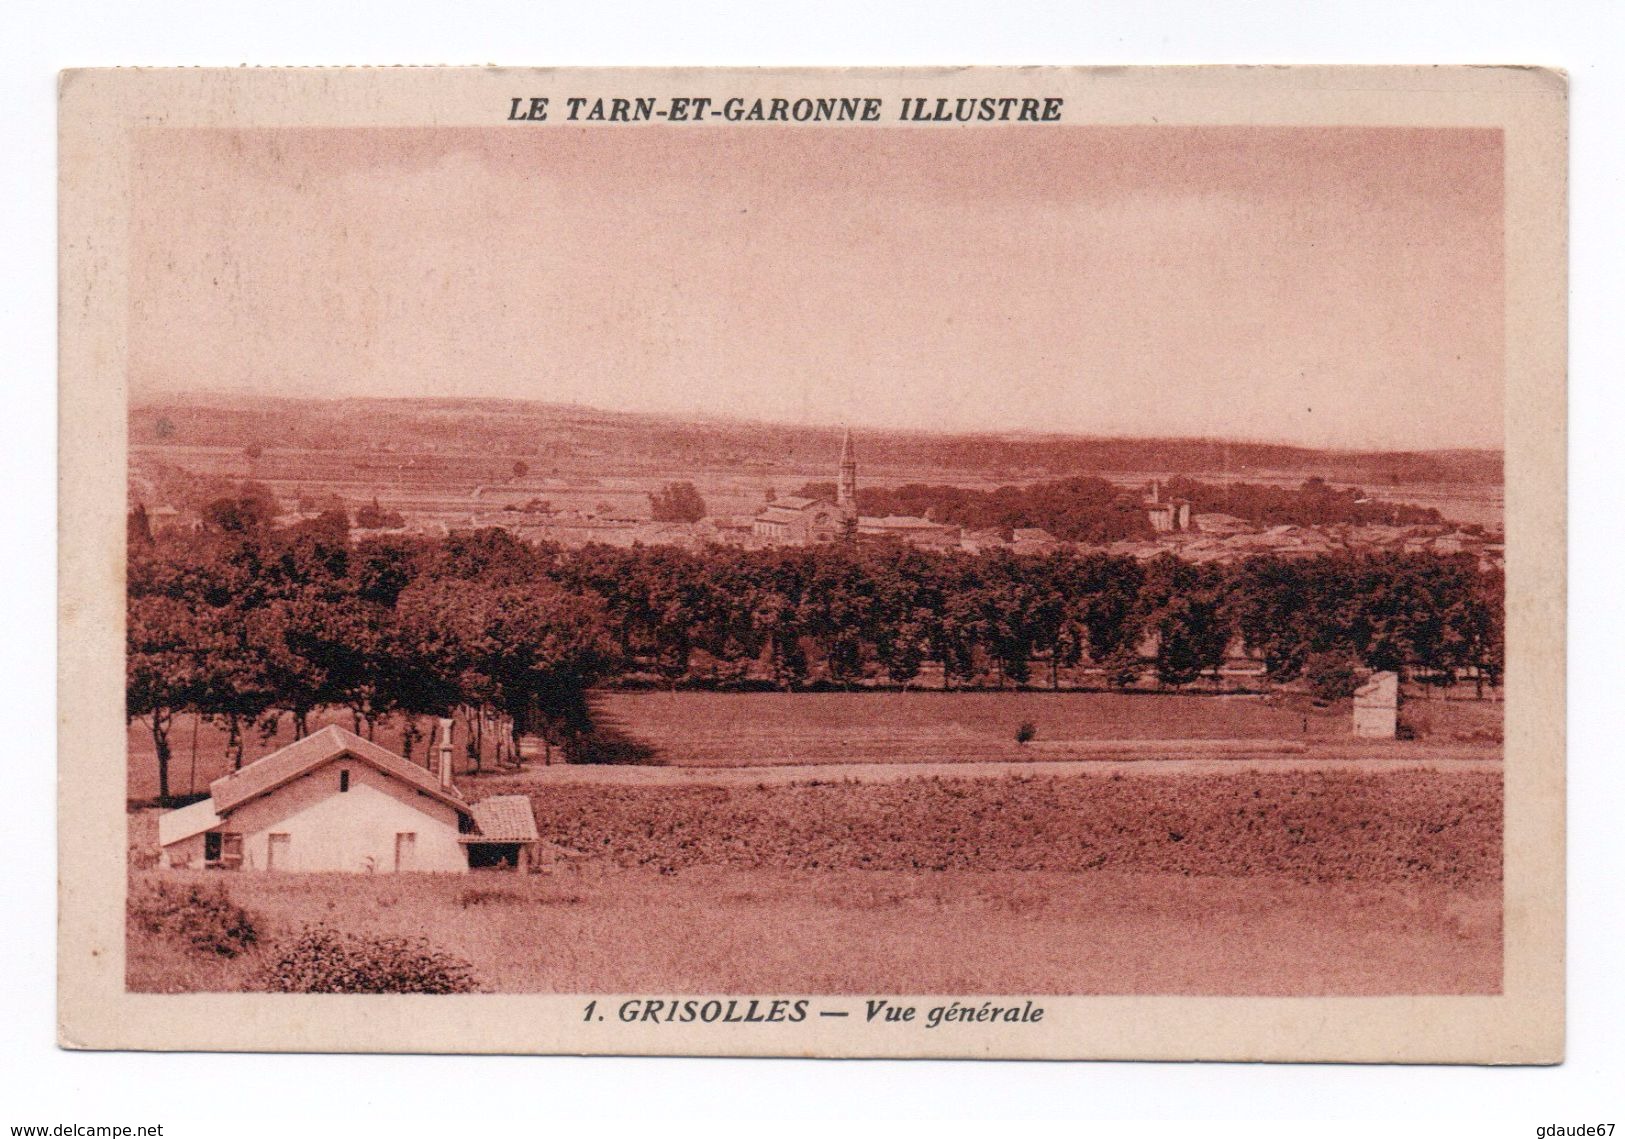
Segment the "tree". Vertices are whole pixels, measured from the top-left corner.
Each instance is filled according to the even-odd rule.
[[[249,643],[248,607],[228,606],[207,610],[202,616],[197,640],[198,658],[197,710],[209,720],[227,729],[227,755],[233,771],[241,769],[245,756],[244,732],[272,707],[275,697],[262,653]]]
[[[1134,559],[1095,555],[1081,561],[1064,588],[1073,598],[1073,615],[1086,631],[1088,652],[1092,660],[1101,664],[1124,648],[1132,653],[1140,639],[1143,618],[1140,597],[1145,581],[1145,571]]]
[[[127,603],[126,719],[141,719],[147,726],[153,739],[158,768],[158,797],[161,805],[171,800],[169,773],[172,752],[169,735],[174,715],[194,705],[198,690],[198,676],[194,655],[198,632],[189,606],[179,600],[161,595],[131,596]]]
[[[261,483],[244,482],[235,494],[214,498],[203,507],[202,516],[205,524],[218,531],[229,534],[259,534],[268,530],[277,512],[276,500],[268,488]]]
[[[314,598],[284,599],[246,615],[249,638],[264,661],[266,687],[270,695],[269,706],[288,712],[292,718],[295,740],[307,736],[310,713],[337,695],[332,688],[323,650],[326,634],[335,627],[327,607]]]
[[[400,629],[411,636],[407,651],[423,660],[423,675],[440,699],[458,696],[467,704],[488,704],[506,716],[514,755],[521,735],[543,718],[580,725],[585,715],[585,690],[615,662],[601,602],[544,581],[525,586],[492,587],[452,581],[418,583],[402,594],[399,603]]]
[[[376,497],[356,510],[355,525],[361,529],[387,529],[398,528],[404,525],[404,518],[398,511],[384,510]]]
[[[1038,600],[1034,592],[1015,578],[1009,566],[1003,566],[1002,578],[989,581],[983,591],[982,606],[985,617],[983,624],[988,652],[997,668],[1000,689],[1008,680],[1022,686],[1030,679],[1030,662],[1034,642],[1041,634],[1038,625]]]
[[[862,676],[864,657],[864,633],[871,628],[875,607],[875,585],[859,552],[846,547],[830,547],[809,552],[810,572],[798,616],[801,627],[813,638],[823,655],[829,680],[848,686]]]
[[[1462,604],[1456,619],[1464,640],[1464,657],[1474,670],[1476,696],[1482,699],[1484,683],[1498,685],[1505,666],[1505,582],[1502,570],[1491,570],[1480,577],[1470,595]]]
[[[1127,688],[1139,682],[1142,665],[1140,657],[1132,645],[1125,643],[1115,648],[1099,660],[1108,684],[1115,688]]]
[[[696,522],[704,518],[707,512],[706,505],[692,482],[671,482],[649,496],[653,521],[663,522]]]
[[[1311,650],[1316,623],[1312,606],[1325,601],[1324,589],[1333,583],[1312,581],[1303,563],[1270,557],[1248,559],[1233,575],[1230,587],[1231,610],[1246,650],[1261,657],[1267,679],[1278,683],[1289,681],[1299,675]]]

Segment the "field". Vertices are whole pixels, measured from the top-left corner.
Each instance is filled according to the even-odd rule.
[[[189,953],[162,936],[131,934],[127,981],[138,992],[234,989],[250,982],[269,945],[315,920],[357,931],[419,935],[470,962],[486,990],[508,992],[1086,993],[1288,995],[1499,992],[1501,788],[1496,772],[1274,773],[1245,769],[1225,774],[953,779],[658,789],[552,787],[532,800],[549,850],[547,872],[533,876],[194,875],[227,884],[235,900],[255,913],[263,947],[232,961]],[[132,851],[150,851],[154,812],[131,815]],[[187,875],[132,868],[133,883]]]
[[[1346,705],[1319,711],[1295,710],[1256,696],[1201,696],[1016,691],[976,693],[600,693],[594,700],[599,726],[636,746],[640,761],[663,766],[716,767],[821,764],[896,764],[1053,761],[1167,756],[1181,750],[1168,741],[1205,741],[1185,749],[1196,754],[1255,754],[1309,745],[1312,752],[1348,750],[1350,714]],[[1501,708],[1497,701],[1413,700],[1406,711],[1425,727],[1424,738],[1410,744],[1358,744],[1362,750],[1422,761],[1470,740],[1477,755],[1498,756]],[[196,725],[196,760],[193,764],[193,719],[179,716],[172,732],[172,787],[178,795],[201,790],[226,771],[223,732],[208,723]],[[127,795],[134,801],[150,800],[156,795],[156,762],[150,735],[139,721],[129,729]],[[248,762],[292,741],[291,726],[285,718],[271,738],[249,733]],[[398,751],[400,724],[387,722],[378,730],[377,742]],[[1037,737],[1025,746],[1015,743],[1016,728],[1025,721],[1034,724]],[[331,712],[312,717],[312,729],[330,721],[350,726],[349,714]]]
[[[575,510],[625,518],[648,518],[648,494],[670,480],[693,481],[714,515],[754,515],[770,489],[782,496],[807,482],[831,480],[841,440],[839,429],[715,419],[687,421],[561,405],[489,400],[251,400],[199,393],[132,405],[129,422],[132,468],[143,483],[162,464],[216,479],[264,481],[284,500],[335,493],[354,506],[374,498],[420,523],[466,526],[505,505],[541,498],[560,511]],[[1449,518],[1499,529],[1502,515],[1502,457],[1489,451],[1395,453],[1318,450],[1209,440],[1095,439],[1067,436],[947,435],[873,428],[860,433],[858,457],[867,486],[944,482],[977,489],[1092,474],[1133,487],[1178,473],[1210,481],[1241,481],[1296,486],[1312,475],[1338,486],[1359,485],[1386,499],[1437,507]]]
[[[1351,728],[1349,705],[1314,710],[1288,706],[1264,697],[1013,691],[957,693],[936,692],[751,694],[687,693],[605,693],[594,702],[600,724],[654,749],[649,762],[688,766],[718,766],[841,763],[921,763],[1054,760],[1102,754],[1101,743],[1122,743],[1130,753],[1166,741],[1316,741],[1348,738]],[[1429,729],[1441,743],[1485,726],[1499,732],[1500,706],[1494,703],[1437,700],[1408,705],[1427,714]],[[1031,743],[1017,744],[1015,730],[1026,722],[1037,732]]]

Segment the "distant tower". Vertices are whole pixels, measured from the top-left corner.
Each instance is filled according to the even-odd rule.
[[[836,501],[838,508],[848,517],[855,517],[857,513],[857,466],[854,454],[850,429],[845,430],[841,451]]]

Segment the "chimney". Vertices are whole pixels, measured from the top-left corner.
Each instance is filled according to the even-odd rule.
[[[440,733],[438,749],[438,762],[439,782],[442,789],[449,792],[453,790],[453,753],[452,736],[454,723],[451,718],[439,718]]]

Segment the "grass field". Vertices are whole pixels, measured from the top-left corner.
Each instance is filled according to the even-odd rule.
[[[1297,711],[1261,697],[1015,691],[957,693],[919,692],[791,693],[605,692],[594,697],[600,727],[637,747],[642,763],[702,767],[846,763],[946,763],[1069,759],[1100,750],[1083,745],[1117,742],[1125,752],[1139,751],[1159,740],[1324,742],[1349,738],[1348,707],[1312,712]],[[1425,726],[1425,738],[1416,742],[1419,758],[1427,742],[1500,738],[1501,705],[1495,701],[1414,700],[1405,711]],[[196,761],[193,757],[193,718],[179,717],[172,732],[172,789],[179,794],[201,790],[226,771],[224,733],[208,723],[196,724]],[[139,721],[128,731],[127,795],[136,801],[156,795],[156,763],[151,736]],[[247,755],[249,762],[291,741],[291,726],[285,719],[269,739],[250,733]],[[401,724],[387,721],[378,729],[377,742],[398,751]],[[312,717],[312,729],[329,722],[350,726],[348,713],[329,712]],[[1034,724],[1037,738],[1025,746],[1015,743],[1016,728],[1025,721]]]
[[[645,871],[605,876],[439,876],[409,885],[388,877],[268,876],[231,882],[233,896],[258,914],[272,939],[319,919],[356,931],[429,936],[435,945],[470,962],[484,990],[497,992],[1008,993],[1276,995],[1368,995],[1402,993],[1492,993],[1500,990],[1500,891],[1494,886],[1319,887],[1280,881],[1105,873],[766,871],[705,870],[666,875]],[[131,990],[165,992],[237,989],[252,975],[266,951],[230,960],[185,954],[161,939],[131,938],[127,974]]]
[[[956,693],[939,692],[744,694],[687,692],[605,693],[595,703],[601,725],[654,748],[653,762],[699,766],[888,762],[953,762],[1041,758],[1069,741],[1150,739],[1303,738],[1306,717],[1256,698],[1013,691]],[[1309,716],[1307,726],[1315,735],[1339,731],[1343,725],[1322,716]],[[1036,727],[1035,747],[1016,743],[1016,728],[1026,721]]]
[[[255,914],[262,945],[232,961],[190,953],[162,935],[129,938],[128,985],[138,991],[228,990],[248,984],[270,946],[318,920],[353,931],[427,936],[435,946],[468,960],[485,989],[506,992],[652,992],[1189,993],[1272,995],[1498,992],[1501,979],[1501,780],[1491,772],[1419,772],[1312,776],[1248,771],[1216,775],[919,780],[887,785],[850,783],[671,790],[556,788],[534,800],[542,833],[560,851],[544,875],[396,876],[205,874]],[[150,852],[155,814],[131,815],[132,850]],[[133,868],[132,883],[186,879],[185,873]]]

